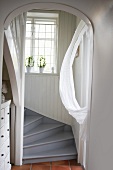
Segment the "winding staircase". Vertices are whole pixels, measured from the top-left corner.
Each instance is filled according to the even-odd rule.
[[[32,163],[44,162],[51,161],[65,160],[76,159],[77,157],[77,152],[73,134],[72,131],[71,126],[46,117],[39,114],[33,111],[26,108],[25,107],[24,124],[24,134],[23,157],[23,164]]]

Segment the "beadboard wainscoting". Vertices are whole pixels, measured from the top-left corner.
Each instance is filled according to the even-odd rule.
[[[71,125],[72,119],[72,118],[64,107],[61,101],[59,91],[59,76],[55,75],[41,74],[34,74],[30,73],[25,75],[25,107],[26,107],[43,115],[56,120],[66,123]]]

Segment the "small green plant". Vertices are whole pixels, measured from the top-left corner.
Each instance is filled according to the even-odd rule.
[[[25,66],[28,67],[33,67],[34,65],[34,60],[33,56],[29,56],[31,57],[27,57],[25,61]]]
[[[40,56],[38,60],[38,67],[45,67],[46,65],[46,61],[45,57],[41,56]]]

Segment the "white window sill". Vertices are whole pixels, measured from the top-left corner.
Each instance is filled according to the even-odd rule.
[[[31,72],[29,73],[25,72],[25,75],[32,75],[45,76],[59,76],[59,74],[57,73],[43,73]]]

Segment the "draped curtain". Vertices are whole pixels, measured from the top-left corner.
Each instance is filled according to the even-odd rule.
[[[66,53],[61,67],[60,76],[60,80],[59,87],[60,95],[62,102],[67,110],[68,110],[69,114],[73,116],[77,121],[79,124],[83,124],[84,121],[87,115],[88,110],[87,106],[83,107],[83,108],[79,105],[75,94],[76,94],[74,86],[73,73],[72,67],[74,60],[74,59],[76,56],[77,50],[82,40],[83,36],[87,31],[88,30],[88,26],[83,22],[85,21],[81,21],[76,30],[72,39],[71,44],[70,44]]]

